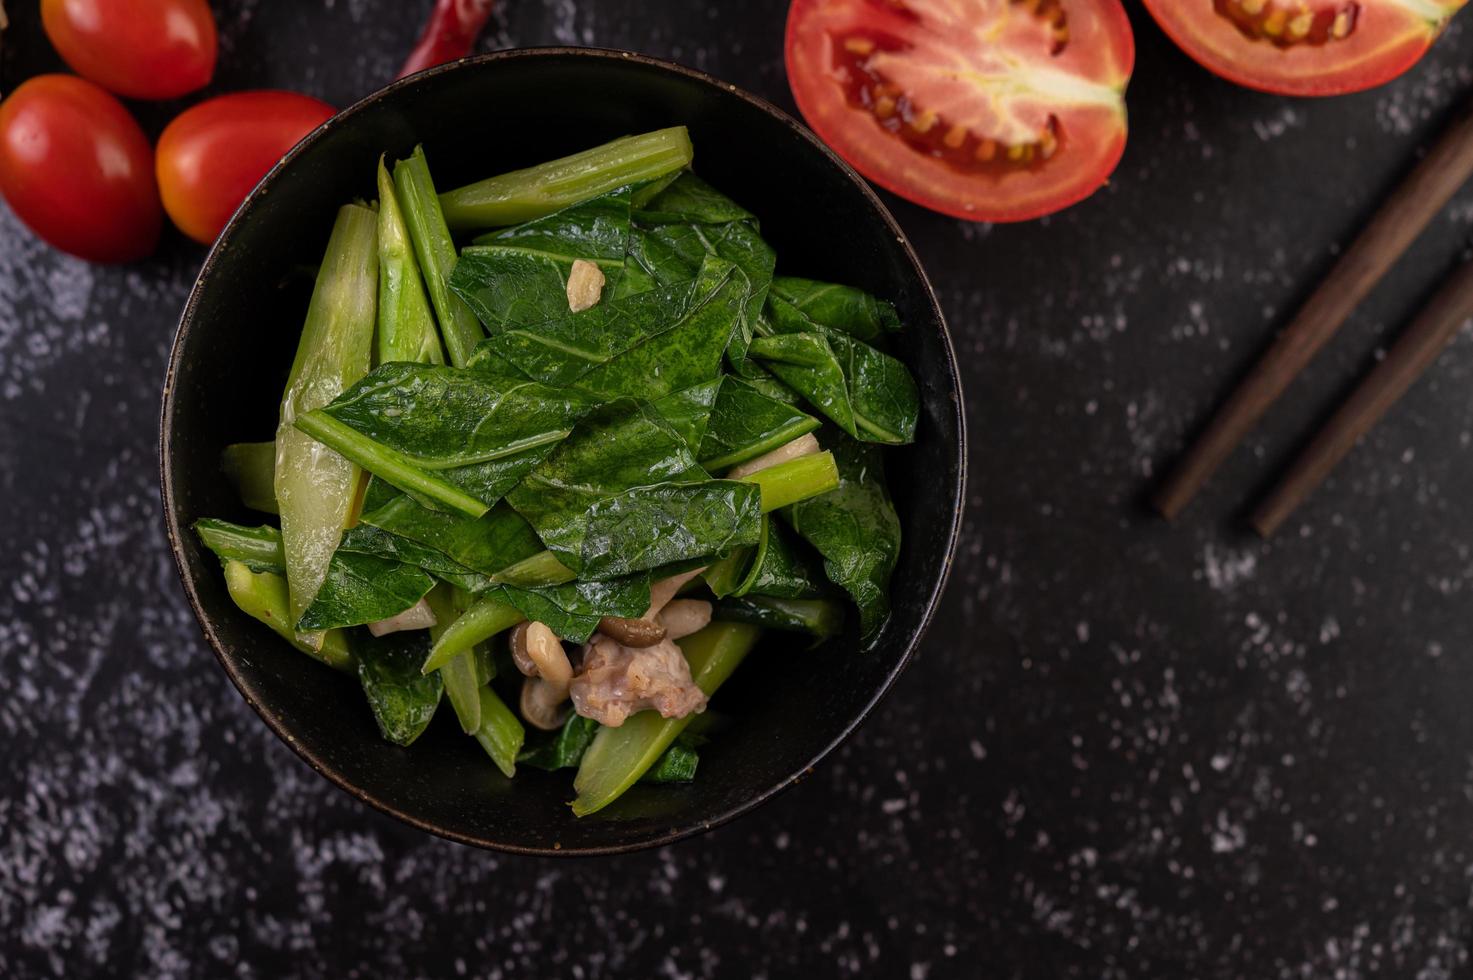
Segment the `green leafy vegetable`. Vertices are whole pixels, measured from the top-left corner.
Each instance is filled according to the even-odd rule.
[[[605,616],[636,618],[643,615],[650,605],[649,575],[630,575],[609,581],[580,581],[531,589],[503,585],[489,595],[514,607],[528,620],[543,623],[564,640],[582,643],[597,629],[600,619]]]
[[[722,224],[734,221],[755,221],[755,216],[688,170],[679,174],[673,182],[649,199],[639,210],[639,220],[646,224],[674,223],[689,224]]]
[[[411,496],[478,518],[568,435],[577,419],[588,410],[590,399],[574,391],[439,366],[396,363],[382,365],[329,405],[298,420],[301,429]]]
[[[761,488],[740,481],[713,480],[692,484],[669,484],[634,488],[592,504],[587,510],[581,574],[593,579],[626,575],[696,558],[725,554],[735,547],[757,543],[763,506]]]
[[[321,636],[316,647],[303,641],[292,627],[293,621],[289,607],[288,587],[284,576],[269,572],[254,572],[243,562],[227,560],[224,565],[224,574],[228,592],[235,603],[242,611],[266,625],[297,649],[335,669],[353,671],[355,662],[342,630],[329,630]]]
[[[725,379],[718,378],[676,391],[653,402],[652,406],[673,428],[693,453],[703,444],[711,414],[716,404]]]
[[[276,515],[279,511],[275,495],[274,472],[276,450],[274,441],[253,443],[239,443],[230,445],[222,452],[221,467],[235,488],[243,504],[252,509]]]
[[[406,361],[444,363],[439,336],[424,290],[422,279],[396,195],[394,184],[381,156],[378,166],[377,179],[379,196],[378,229],[379,282],[377,355],[379,362]]]
[[[519,754],[517,761],[535,768],[550,771],[577,766],[600,726],[594,720],[572,713],[558,731],[538,737]]]
[[[237,561],[243,563],[253,571],[285,574],[285,560],[280,533],[276,528],[265,525],[253,528],[213,519],[202,519],[195,522],[194,530],[204,544],[223,561]]]
[[[839,470],[840,484],[836,491],[804,500],[785,512],[793,529],[822,555],[827,576],[851,595],[859,609],[862,637],[868,642],[877,635],[889,613],[888,585],[898,557],[902,530],[885,485],[882,462],[877,448],[835,435],[825,435]]]
[[[814,567],[807,557],[811,550],[805,543],[794,539],[793,533],[771,516],[766,516],[767,526],[761,549],[747,576],[733,593],[737,595],[758,595],[782,598],[818,598],[833,590],[820,569]]]
[[[702,466],[715,473],[751,460],[819,427],[819,420],[783,402],[771,397],[749,381],[729,376],[722,383],[697,453]]]
[[[524,617],[520,610],[506,602],[498,592],[478,599],[439,633],[420,668],[426,674],[439,669],[456,656],[471,650],[481,643],[523,621]]]
[[[484,342],[477,354],[509,363],[526,376],[549,385],[571,385],[605,399],[626,395],[651,399],[719,378],[721,361],[747,294],[747,283],[734,266],[717,258],[702,264],[695,279],[666,285],[533,325],[506,329]]]
[[[574,260],[588,260],[600,266],[606,277],[605,291],[613,292],[623,268],[630,229],[630,203],[632,188],[625,187],[542,218],[478,238],[473,246],[465,248],[450,280],[450,287],[470,306],[492,335],[514,325],[540,322],[568,314],[567,281]]]
[[[617,728],[601,728],[582,759],[574,784],[577,796],[571,805],[576,816],[585,816],[608,806],[644,775],[690,722],[691,718],[666,719],[651,710],[635,714]],[[761,632],[758,627],[735,623],[714,623],[705,629],[681,640],[679,644],[690,665],[693,681],[709,697],[720,687],[750,651]]]
[[[779,630],[808,633],[820,641],[835,635],[843,628],[843,607],[839,602],[828,599],[790,599],[756,595],[748,595],[743,597],[732,596],[722,600],[713,611],[713,620],[725,622],[740,622]]]
[[[418,566],[383,556],[386,548],[392,547],[391,536],[379,529],[360,525],[346,531],[331,560],[322,587],[297,624],[298,630],[307,631],[367,624],[392,617],[414,605],[434,587],[436,579]]]
[[[342,531],[351,514],[358,471],[350,461],[324,447],[296,428],[295,421],[330,401],[369,370],[375,322],[377,282],[377,215],[367,208],[349,204],[340,209],[320,269],[282,401],[275,444],[274,489],[279,508],[293,623],[299,618],[321,586]],[[322,638],[308,635],[302,641],[316,647]]]
[[[698,739],[683,731],[665,751],[651,768],[645,772],[640,781],[645,783],[656,784],[688,783],[694,779],[700,758],[697,751]]]
[[[857,288],[792,277],[774,277],[769,294],[771,313],[781,332],[788,333],[811,331],[814,324],[842,331],[865,343],[874,343],[887,333],[900,330],[901,323],[893,305]]]
[[[467,185],[442,195],[440,203],[450,227],[459,230],[499,227],[532,220],[624,186],[658,179],[689,166],[693,153],[688,134],[684,126],[625,137],[569,156]]]
[[[449,289],[449,279],[458,258],[433,182],[422,146],[416,147],[411,157],[395,164],[394,181],[397,201],[403,212],[405,223],[437,317],[442,338],[451,363],[457,367],[465,365],[483,332],[472,310]]]
[[[365,495],[360,521],[438,552],[460,569],[486,576],[493,576],[543,551],[542,544],[528,523],[506,503],[499,503],[477,518],[426,508],[375,476],[370,482]],[[457,567],[441,571],[427,563],[416,562],[448,580]],[[456,583],[471,591],[482,591],[488,583]]]
[[[429,724],[439,704],[443,691],[443,680],[438,674],[420,675],[419,666],[428,647],[428,639],[423,631],[406,631],[375,638],[365,632],[355,637],[354,647],[357,660],[359,679],[381,733],[386,740],[406,747],[418,738]]]

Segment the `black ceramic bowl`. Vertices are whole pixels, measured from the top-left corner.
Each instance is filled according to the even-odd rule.
[[[963,491],[965,444],[958,378],[951,346],[932,290],[900,228],[864,182],[798,123],[765,102],[695,71],[627,53],[580,49],[539,49],[489,55],[430,71],[391,85],[331,119],[289,154],[248,198],[208,255],[181,318],[164,387],[161,438],[162,491],[168,534],[190,602],[224,669],[250,705],[309,765],[358,798],[409,823],[456,841],[517,852],[606,853],[669,842],[742,814],[801,778],[866,717],[911,656],[939,600],[958,533]],[[637,787],[604,812],[578,820],[569,811],[571,771],[549,774],[525,768],[507,782],[444,710],[412,748],[398,748],[379,738],[357,682],[301,655],[232,605],[217,562],[188,529],[204,515],[252,522],[218,468],[220,450],[230,442],[272,438],[278,402],[335,211],[348,200],[375,197],[374,165],[381,152],[397,159],[422,142],[441,189],[566,154],[618,136],[676,124],[690,127],[698,173],[757,214],[785,272],[862,286],[896,303],[908,328],[897,351],[918,378],[923,405],[916,444],[890,455],[891,482],[906,536],[892,590],[894,614],[874,651],[859,653],[852,633],[810,652],[778,637],[764,641],[713,701],[735,724],[703,749],[699,775],[689,786]]]

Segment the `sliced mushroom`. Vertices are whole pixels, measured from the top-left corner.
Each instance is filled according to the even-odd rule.
[[[391,617],[367,624],[371,635],[379,637],[400,631],[426,629],[437,625],[437,618],[427,601],[422,598],[414,605]]]
[[[550,628],[539,622],[527,622],[514,627],[509,639],[513,661],[525,677],[520,698],[521,715],[529,724],[544,731],[559,728],[568,714],[564,706],[568,698],[569,685],[572,679],[572,667],[560,640]]]
[[[788,461],[821,452],[821,446],[811,432],[799,437],[747,462],[732,468],[726,475],[726,479],[739,479]]]
[[[666,638],[666,630],[658,619],[660,613],[685,584],[703,572],[705,568],[695,570],[666,578],[652,584],[650,606],[643,616],[637,619],[614,617],[603,617],[600,622],[598,632],[613,639],[624,647],[641,648],[655,645]]]
[[[703,629],[710,623],[713,610],[710,602],[698,599],[677,599],[668,603],[659,615],[658,621],[664,628],[666,637],[672,641],[677,640]]]
[[[572,264],[566,287],[566,294],[571,312],[580,312],[597,305],[606,282],[605,276],[600,267],[593,262],[583,259],[576,259]]]

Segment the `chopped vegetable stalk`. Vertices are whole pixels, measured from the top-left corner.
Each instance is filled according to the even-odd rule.
[[[664,719],[657,712],[645,711],[632,716],[620,728],[601,728],[583,758],[573,786],[578,795],[571,805],[576,816],[585,816],[608,806],[644,775],[689,723],[692,717]],[[713,623],[705,629],[680,641],[680,647],[690,665],[693,681],[708,697],[716,691],[753,647],[761,632],[758,627],[745,624]]]
[[[626,137],[547,163],[487,179],[444,193],[439,199],[447,224],[456,231],[504,226],[528,221],[625,186],[664,177],[689,165],[694,155],[686,128],[681,126]]]
[[[235,488],[243,504],[251,509],[272,514],[278,514],[274,483],[275,442],[239,443],[227,446],[221,456],[221,467]]]
[[[444,663],[440,670],[446,693],[464,732],[474,735],[482,725],[480,690],[481,686],[475,651],[468,650]],[[432,641],[438,640],[457,617],[457,610],[449,586],[441,585],[432,590],[426,598],[438,622],[430,631]]]
[[[436,314],[446,351],[452,364],[459,368],[466,364],[474,347],[484,336],[480,323],[462,299],[449,290],[448,281],[458,258],[456,249],[446,224],[422,147],[417,147],[411,157],[395,164],[394,174],[397,202],[402,210],[408,232]]]
[[[826,451],[791,460],[743,477],[742,481],[756,484],[761,488],[763,513],[767,513],[833,490],[839,486],[839,473],[832,453]]]
[[[525,618],[518,609],[494,597],[485,597],[475,603],[446,627],[436,638],[429,654],[422,667],[422,672],[427,674],[442,667],[453,658],[470,650],[477,645],[514,626]]]
[[[395,187],[381,156],[377,176],[379,199],[378,228],[379,281],[377,358],[379,362],[408,361],[444,364],[438,332],[424,290],[422,279],[396,195]]]
[[[481,724],[474,736],[500,770],[509,778],[514,777],[516,759],[525,740],[525,730],[514,714],[489,686],[479,689],[481,705]]]
[[[576,578],[576,574],[562,564],[551,551],[544,550],[503,569],[492,576],[494,582],[521,588],[536,588],[557,585],[572,581]]]
[[[328,630],[322,636],[320,644],[314,648],[301,641],[291,625],[294,621],[290,615],[287,582],[282,576],[268,572],[254,572],[242,562],[230,560],[225,563],[224,572],[227,588],[232,599],[241,610],[266,625],[302,652],[338,670],[351,671],[354,667],[354,659],[341,630]]]
[[[290,599],[291,622],[296,622],[318,591],[353,507],[358,470],[353,464],[295,427],[296,419],[329,402],[369,370],[374,329],[377,285],[377,217],[371,209],[356,205],[340,208],[317,280],[282,402],[276,440],[274,487],[280,513]],[[322,643],[321,633],[306,634],[302,640],[314,648]]]
[[[284,574],[285,562],[280,533],[275,527],[263,526],[253,528],[213,519],[202,519],[195,522],[194,529],[205,545],[223,561],[236,561],[244,563],[254,571],[269,571]]]
[[[717,621],[749,623],[775,629],[808,633],[820,641],[837,634],[843,625],[843,606],[835,600],[780,598],[758,595],[727,598],[716,606],[714,617]]]
[[[399,488],[422,496],[472,517],[479,517],[489,509],[487,505],[447,481],[432,476],[408,456],[368,437],[324,412],[311,412],[296,419],[296,434],[332,449],[343,458],[350,459]]]

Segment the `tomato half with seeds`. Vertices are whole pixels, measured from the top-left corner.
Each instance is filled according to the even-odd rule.
[[[1226,79],[1251,88],[1287,95],[1324,97],[1369,89],[1401,75],[1424,55],[1465,0],[1144,0],[1145,5],[1168,36],[1195,61]]]
[[[819,136],[868,179],[922,206],[963,219],[1000,222],[1025,220],[1052,213],[1088,197],[1105,182],[1123,154],[1127,133],[1124,95],[1134,63],[1134,40],[1120,0],[794,0],[788,16],[785,56],[790,85],[801,113]]]

